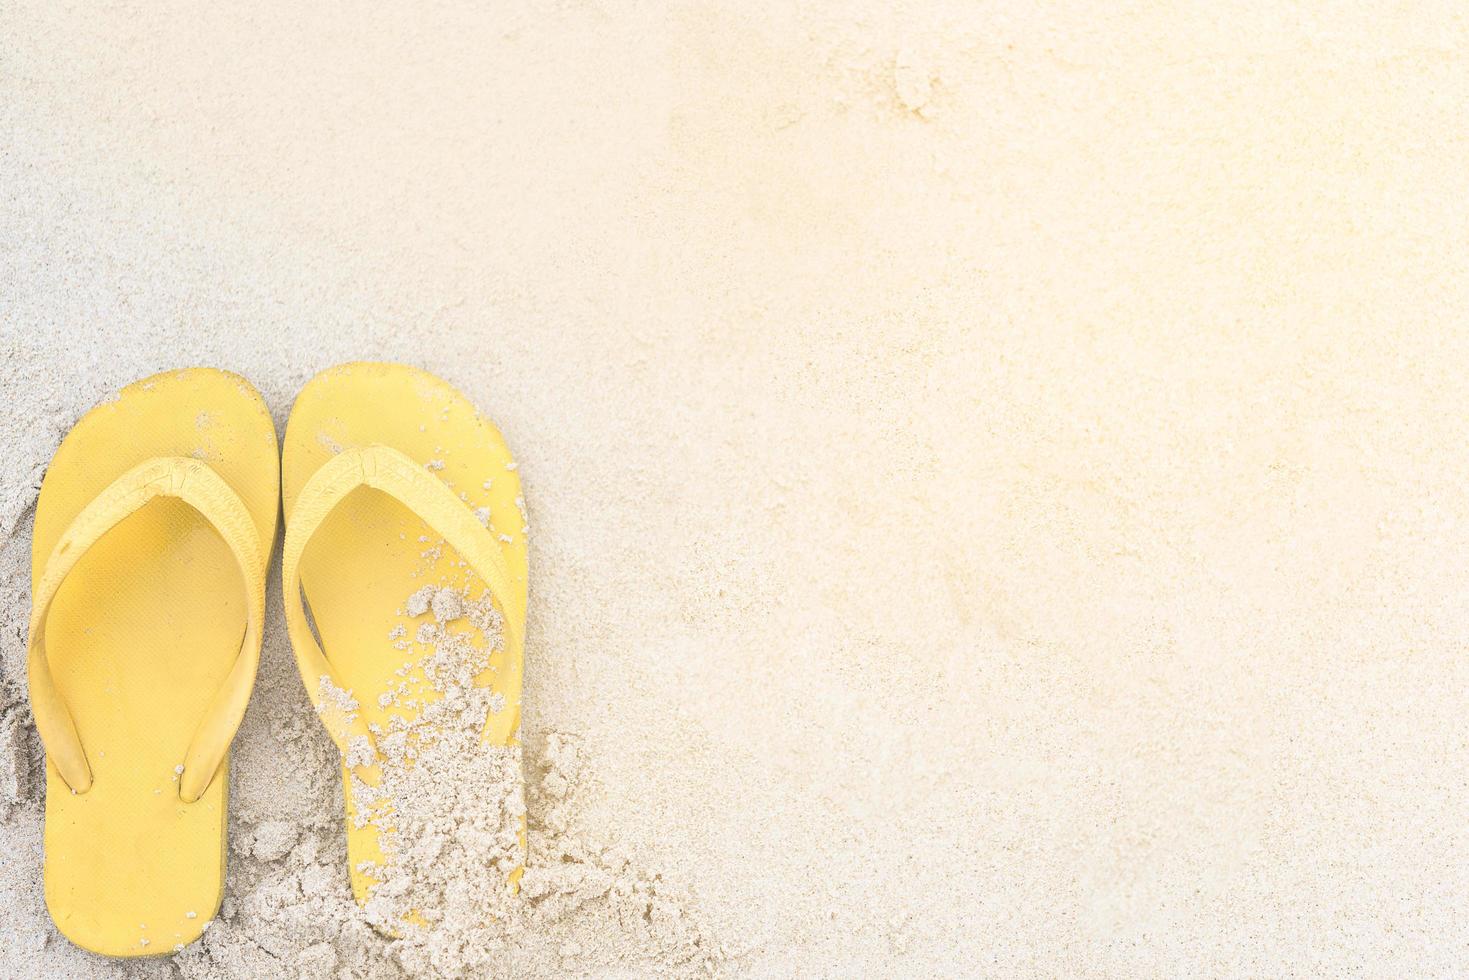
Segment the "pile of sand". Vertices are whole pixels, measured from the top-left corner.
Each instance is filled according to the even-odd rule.
[[[365,911],[354,903],[347,880],[338,755],[302,698],[260,704],[251,729],[268,728],[269,744],[255,746],[257,758],[272,756],[314,791],[313,820],[282,819],[279,797],[249,794],[231,800],[229,885],[222,911],[201,940],[167,960],[115,964],[76,952],[47,925],[39,898],[39,853],[34,847],[20,851],[25,860],[7,862],[0,888],[24,898],[9,911],[27,916],[36,940],[11,945],[6,964],[19,975],[40,975],[59,959],[70,976],[260,977],[556,976],[589,970],[625,969],[631,973],[704,976],[714,972],[721,958],[685,893],[628,859],[625,848],[584,838],[572,830],[572,816],[586,780],[576,736],[543,732],[523,767],[528,783],[530,853],[519,897],[502,895],[505,870],[496,863],[505,848],[456,849],[460,825],[500,812],[487,798],[506,791],[521,801],[521,751],[474,747],[488,705],[433,716],[441,743],[424,747],[416,770],[385,759],[386,787],[430,818],[410,822],[401,808],[394,823],[419,834],[400,845],[420,844],[428,824],[451,825],[432,860],[418,854],[383,878],[384,894]],[[41,815],[41,753],[22,691],[8,660],[0,691],[0,829],[10,838],[35,842]],[[13,605],[25,594],[28,559],[24,526],[0,548],[0,596]],[[432,929],[415,929],[395,940],[410,907],[433,906],[440,919]],[[457,671],[438,693],[472,692],[470,671]],[[459,766],[453,779],[437,778],[435,749]],[[506,811],[512,841],[526,804],[519,802]],[[283,667],[282,631],[272,638],[270,662]]]

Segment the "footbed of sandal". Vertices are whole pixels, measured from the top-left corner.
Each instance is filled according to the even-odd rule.
[[[229,745],[249,697],[259,653],[265,569],[274,539],[279,506],[277,445],[272,420],[259,394],[242,377],[212,369],[188,369],[148,377],[87,413],[65,437],[51,462],[39,493],[34,526],[29,670],[33,713],[47,750],[44,881],[47,905],[61,933],[87,950],[115,956],[166,955],[198,937],[216,913],[223,894]]]
[[[288,622],[304,685],[343,754],[349,865],[354,892],[374,926],[391,935],[410,935],[429,923],[441,929],[481,926],[499,899],[512,891],[524,862],[524,819],[518,739],[527,573],[526,517],[515,462],[497,429],[450,385],[424,372],[400,365],[358,363],[324,371],[303,388],[292,409],[283,448],[283,498],[288,521],[283,567]],[[447,820],[451,811],[473,818]]]

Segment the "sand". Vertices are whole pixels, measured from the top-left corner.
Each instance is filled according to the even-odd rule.
[[[363,357],[412,362],[447,378],[499,423],[522,466],[533,555],[524,725],[528,812],[543,841],[583,844],[581,878],[629,873],[731,976],[964,975],[1453,975],[1469,950],[1469,657],[1469,438],[1467,54],[1469,26],[1456,6],[1210,4],[1187,7],[975,4],[437,4],[378,9],[269,2],[243,5],[5,3],[0,18],[0,644],[0,973],[187,977],[365,969],[376,941],[348,905],[334,753],[306,704],[278,612],[270,617],[257,693],[233,750],[230,901],[208,944],[160,966],[126,968],[81,955],[52,931],[39,898],[40,781],[20,683],[31,506],[47,460],[74,419],[124,383],[167,367],[206,363],[247,374],[283,424],[295,391],[320,368]],[[646,973],[659,938],[627,963],[617,911],[568,880],[567,968]]]

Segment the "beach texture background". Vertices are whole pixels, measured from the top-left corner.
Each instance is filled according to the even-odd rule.
[[[532,587],[525,721],[529,759],[544,759],[551,733],[578,746],[580,784],[563,817],[573,833],[613,843],[671,885],[728,975],[1453,975],[1469,960],[1469,438],[1469,24],[1461,4],[1218,4],[788,3],[76,4],[6,0],[0,10],[0,973],[110,976],[125,968],[81,955],[53,932],[40,898],[38,762],[22,694],[31,505],[50,454],[79,414],[129,381],[171,367],[212,364],[248,376],[284,424],[294,392],[319,369],[351,359],[402,360],[443,375],[499,423],[520,460],[531,514]],[[308,713],[277,611],[232,774],[232,841],[287,831],[329,848],[341,825],[333,762]],[[231,864],[235,947],[129,969],[141,975],[225,976],[258,947],[285,971],[326,962],[286,931],[266,941],[249,924],[273,843]]]

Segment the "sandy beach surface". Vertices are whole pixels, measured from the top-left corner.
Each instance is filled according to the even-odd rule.
[[[507,942],[503,959],[525,975],[934,976],[1452,976],[1469,963],[1469,614],[1469,235],[1469,22],[1458,5],[1096,4],[616,4],[58,4],[0,2],[0,974],[61,977],[397,976],[347,895],[338,763],[296,676],[273,576],[262,669],[230,771],[230,876],[224,913],[203,940],[176,957],[125,965],[81,953],[54,931],[41,900],[41,761],[24,694],[32,505],[48,459],[78,416],[128,382],[166,368],[211,364],[249,377],[283,426],[295,392],[320,369],[358,358],[410,362],[445,377],[499,423],[522,466],[533,554],[523,736],[533,836],[567,877],[546,895],[545,934]]]

